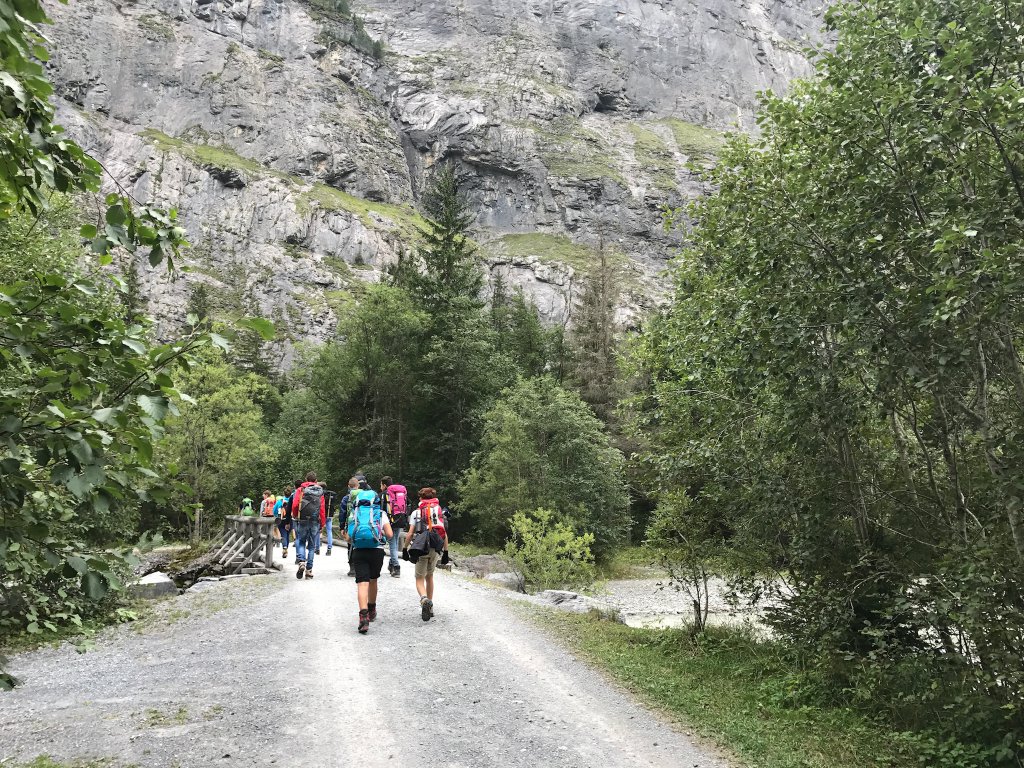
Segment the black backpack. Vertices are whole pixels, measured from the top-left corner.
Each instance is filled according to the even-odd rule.
[[[315,520],[319,522],[320,508],[324,493],[322,487],[316,484],[312,484],[301,489],[301,493],[298,520]]]

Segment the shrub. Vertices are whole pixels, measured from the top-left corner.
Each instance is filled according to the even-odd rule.
[[[571,524],[557,521],[552,510],[538,509],[531,513],[519,512],[514,515],[511,524],[512,533],[505,547],[505,554],[523,581],[524,586],[529,590],[537,591],[560,588],[578,588],[591,584],[595,576],[594,561],[591,548],[594,541],[593,534],[576,535]]]

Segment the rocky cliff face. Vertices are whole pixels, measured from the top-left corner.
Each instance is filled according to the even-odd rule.
[[[805,0],[355,0],[228,0],[75,0],[54,8],[52,76],[57,87],[61,120],[131,194],[179,208],[193,245],[185,260],[192,270],[171,281],[161,269],[144,273],[153,313],[166,329],[182,321],[190,292],[204,283],[214,305],[223,313],[254,312],[273,318],[286,337],[277,352],[287,366],[294,341],[328,338],[342,309],[416,238],[418,193],[431,167],[443,159],[460,163],[478,218],[477,238],[492,272],[531,294],[548,322],[565,322],[576,276],[593,262],[595,248],[608,248],[627,268],[627,307],[643,306],[677,241],[661,225],[661,210],[705,191],[684,164],[708,159],[729,127],[751,128],[757,90],[778,89],[809,68],[800,50],[819,33],[816,8]]]

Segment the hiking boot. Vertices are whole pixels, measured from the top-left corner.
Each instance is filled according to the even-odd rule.
[[[328,548],[326,552],[326,556],[331,556],[332,552],[332,548]]]
[[[368,609],[368,620],[372,623],[377,617],[376,604],[369,604]]]
[[[395,565],[391,570],[391,576],[396,578],[400,578],[400,565]]]
[[[304,561],[302,559],[297,556],[295,560],[295,564],[300,564]]]
[[[423,596],[421,599],[421,617],[423,621],[429,621],[433,614],[433,601]]]
[[[318,547],[315,551],[316,556],[321,554],[321,551]]]
[[[297,570],[296,577],[298,579],[302,579],[304,575],[305,569],[305,564],[303,563],[299,565]]]
[[[288,550],[286,549],[284,549],[282,553],[282,559],[284,559],[286,560],[288,556]]]
[[[364,634],[368,632],[370,621],[368,617],[368,610],[360,610],[359,615],[358,632]]]
[[[307,579],[311,579],[313,578],[313,574],[312,570],[307,570],[305,574],[305,578]]]

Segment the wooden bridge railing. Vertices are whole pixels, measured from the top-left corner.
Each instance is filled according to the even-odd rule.
[[[278,522],[272,517],[230,515],[225,518],[225,529],[213,559],[231,573],[240,573],[246,568],[261,567],[272,568],[274,543],[272,537],[272,527]]]

